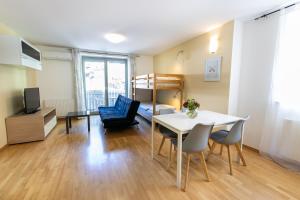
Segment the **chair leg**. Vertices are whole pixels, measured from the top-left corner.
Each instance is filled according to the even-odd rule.
[[[220,154],[222,157],[223,149],[223,144],[221,144],[220,150]]]
[[[187,158],[186,169],[185,184],[183,190],[184,191],[186,191],[188,179],[189,173],[189,167],[191,155],[189,154],[187,154]]]
[[[177,163],[177,148],[175,144],[174,146],[174,154],[175,154],[174,158]]]
[[[172,142],[170,139],[170,146],[169,153],[168,164],[168,168],[167,166],[168,170],[171,166],[172,160]]]
[[[233,175],[232,170],[232,164],[230,150],[230,145],[226,145],[227,147],[228,155],[228,159],[230,170],[230,175]]]
[[[216,144],[214,141],[211,148],[211,151],[210,151],[212,154],[215,148]]]
[[[208,146],[211,151],[211,146],[208,140]]]
[[[243,155],[239,144],[237,143],[236,142],[235,146],[240,157],[242,161],[244,166],[246,166],[246,162]]]
[[[210,150],[207,155],[206,160],[207,162],[209,157],[211,154],[212,154],[215,148],[216,144],[214,141],[213,143]]]
[[[207,167],[205,159],[204,154],[202,151],[200,155],[201,164],[202,166],[208,182],[209,180],[210,182],[210,179],[208,173]]]
[[[166,138],[163,136],[160,146],[158,151],[158,155],[160,155],[161,150],[164,144]]]

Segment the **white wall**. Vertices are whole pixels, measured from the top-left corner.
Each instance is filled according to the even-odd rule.
[[[20,111],[24,108],[23,101],[23,92],[24,88],[29,87],[35,87],[35,70],[23,66],[19,66],[5,65],[0,63],[0,149],[7,144],[7,138],[5,120],[7,117],[15,114]],[[0,22],[0,35],[12,35],[17,36],[18,34],[14,32],[11,28],[5,25]]]
[[[152,73],[154,72],[153,63],[153,56],[144,56],[142,55],[136,58],[136,66],[135,73],[136,75],[140,75]]]
[[[270,88],[269,87],[271,79],[274,55],[275,51],[277,27],[278,27],[278,15],[273,15],[269,18],[255,21],[255,20],[248,21],[243,24],[242,41],[242,50],[241,61],[240,76],[238,97],[237,112],[238,116],[245,116],[249,114],[251,116],[250,120],[246,124],[244,141],[246,145],[258,149],[260,142],[267,104],[268,96]]]
[[[71,58],[71,54],[70,50],[62,48],[56,48],[41,46],[38,47],[41,49],[43,56],[42,62],[43,66],[43,70],[37,72],[37,85],[40,89],[40,93],[42,105],[47,106],[55,106],[57,109],[57,115],[62,116],[67,113],[65,112],[74,111],[75,107],[75,100],[74,77],[74,71]]]
[[[200,35],[190,40],[184,42],[159,54],[154,57],[154,72],[159,73],[184,74],[184,91],[183,93],[184,99],[189,98],[195,98],[201,105],[201,109],[205,109],[223,113],[228,113],[228,106],[230,82],[232,52],[232,48],[234,25],[233,20],[209,32]],[[204,81],[205,61],[209,57],[222,56],[221,69],[221,81],[210,82]],[[157,98],[159,102],[166,103],[175,106],[178,110],[181,104],[179,96],[177,94],[177,98],[173,98],[175,91],[160,91]],[[211,38],[217,36],[218,38],[218,48],[216,54],[210,54],[209,49]],[[183,52],[179,58],[178,52],[182,52]]]
[[[75,110],[75,90],[74,69],[72,64],[72,60],[71,53],[70,49],[65,48],[61,48],[42,46],[38,46],[42,52],[43,58],[43,70],[37,72],[37,85],[40,89],[41,101],[43,106],[53,106],[57,108],[57,116],[64,116],[67,112]],[[150,73],[153,73],[153,56],[144,56],[142,55],[136,58],[136,67],[135,71],[138,75]]]

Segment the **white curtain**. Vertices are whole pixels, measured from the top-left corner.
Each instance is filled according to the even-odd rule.
[[[76,101],[76,105],[77,111],[81,111],[86,110],[85,97],[84,86],[84,82],[82,66],[80,51],[77,49],[72,49],[72,58],[74,67],[75,75],[75,85]]]
[[[300,11],[299,6],[295,6],[295,7],[281,11],[278,34],[276,51],[274,62],[272,77],[272,82],[270,86],[270,91],[264,125],[262,138],[260,146],[260,153],[267,155],[280,164],[291,169],[300,170],[300,153],[299,149],[300,143],[300,66]]]
[[[128,97],[133,98],[132,94],[131,96],[132,92],[131,78],[136,75],[136,56],[132,55],[128,57],[128,67],[129,65],[128,72],[128,77],[129,75],[128,80],[129,80],[128,83]]]

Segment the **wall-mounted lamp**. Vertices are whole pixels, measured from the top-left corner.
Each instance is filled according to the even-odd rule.
[[[215,54],[218,48],[218,36],[216,35],[212,35],[214,36],[211,36],[210,40],[209,49],[209,53],[213,54],[214,52]]]
[[[173,98],[177,98],[178,94],[182,91],[179,90],[177,91],[176,92],[174,96],[173,94]]]

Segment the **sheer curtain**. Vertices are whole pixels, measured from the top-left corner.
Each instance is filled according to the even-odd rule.
[[[131,78],[136,75],[136,56],[132,55],[131,54],[128,58],[128,67],[129,65],[128,72],[128,77],[129,75],[128,80],[129,80],[128,83],[128,97],[133,98],[132,94],[131,96],[132,92],[132,87]]]
[[[82,68],[81,59],[80,50],[76,49],[72,49],[72,58],[74,67],[75,75],[75,84],[76,102],[76,107],[77,111],[81,111],[86,110],[85,98],[84,85],[83,71]]]
[[[260,146],[260,152],[267,155],[280,164],[291,169],[300,170],[300,153],[299,149],[300,143],[300,66],[300,11],[299,6],[295,6],[295,7],[281,11],[280,21],[279,26],[276,52],[274,60],[274,64],[272,76],[272,82],[270,89],[269,100],[264,125],[262,138]]]

